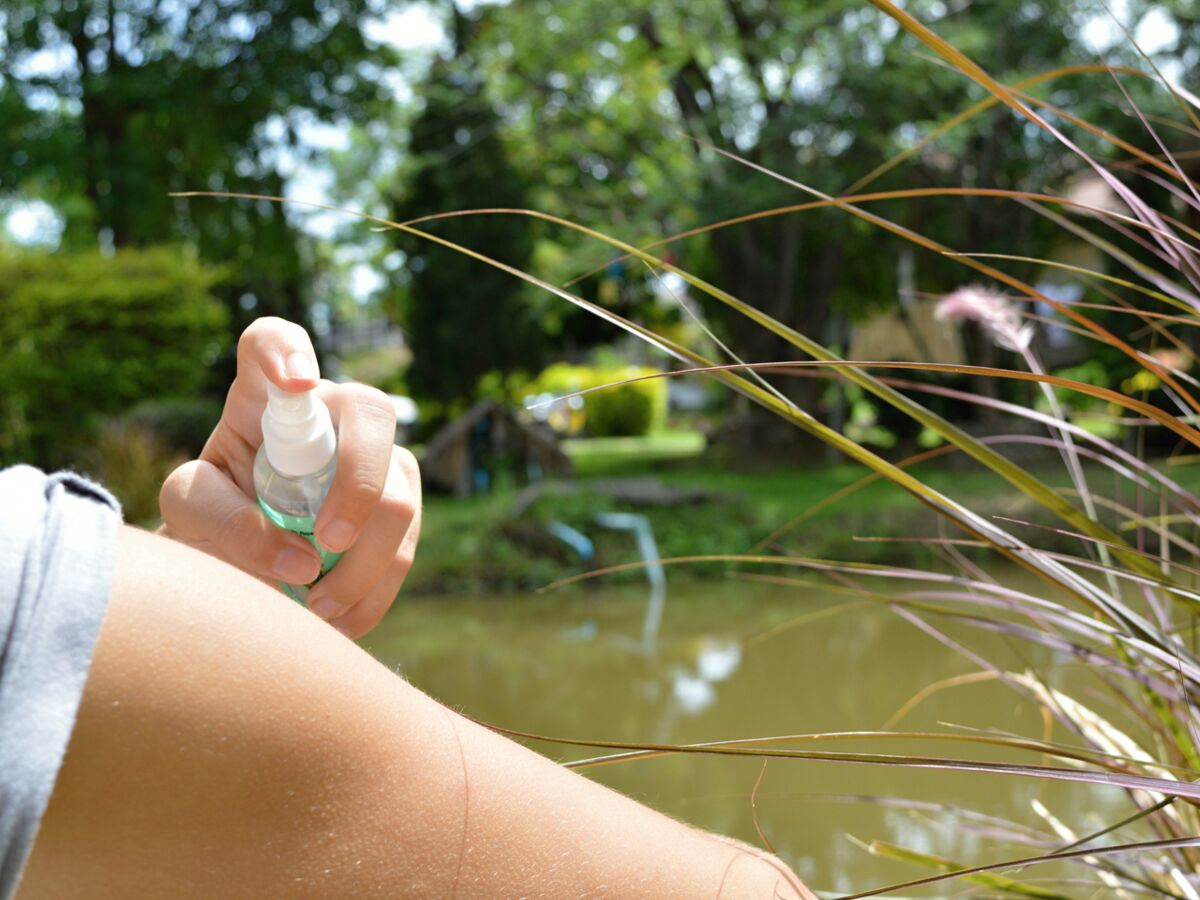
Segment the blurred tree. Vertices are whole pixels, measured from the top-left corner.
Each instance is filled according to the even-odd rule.
[[[369,0],[9,0],[0,12],[0,113],[0,195],[38,197],[50,201],[65,219],[64,245],[74,248],[121,247],[181,239],[195,244],[203,258],[232,264],[229,279],[218,289],[238,318],[270,313],[306,320],[306,256],[283,208],[267,203],[174,200],[168,191],[221,190],[281,194],[284,172],[304,151],[296,133],[309,123],[369,116],[381,100],[380,73],[392,60],[391,52],[366,40],[362,24],[384,4]]]
[[[813,199],[812,195],[715,153],[712,146],[834,195],[939,123],[984,95],[969,79],[936,63],[888,17],[864,4],[832,0],[695,0],[687,3],[640,0],[608,6],[579,0],[534,0],[497,9],[477,49],[522,149],[518,157],[541,185],[537,205],[638,242],[702,223]],[[895,301],[901,240],[839,211],[827,210],[751,222],[676,246],[687,267],[783,322],[828,345],[844,341],[846,318]],[[1086,17],[1098,14],[1084,3],[1036,4],[1015,0],[953,5],[924,0],[905,7],[1003,81],[1012,81],[1072,62],[1095,61],[1078,39]],[[1046,190],[1082,166],[1051,137],[1000,108],[958,129],[871,189],[922,185]],[[958,249],[1040,253],[1052,228],[1027,210],[1007,201],[954,199],[870,204],[870,209]],[[1051,85],[1054,101],[1101,122],[1129,121],[1112,80],[1102,74],[1063,79]],[[736,353],[749,360],[794,359],[799,352],[748,320],[713,305]],[[949,260],[918,253],[915,286],[940,291],[970,278],[969,272]],[[791,378],[779,383],[802,407],[816,408],[821,388],[815,379]],[[746,449],[778,445],[794,428],[765,437],[744,422],[737,435]],[[778,420],[764,415],[751,422],[773,430]],[[609,251],[591,250],[593,266]]]
[[[480,377],[489,372],[537,371],[543,362],[544,342],[528,292],[517,278],[440,245],[396,231],[389,232],[406,255],[405,280],[391,306],[411,334],[414,356],[407,374],[408,389],[417,397],[459,407],[473,399]],[[421,91],[426,106],[411,128],[410,157],[399,179],[404,186],[393,207],[397,221],[435,213],[481,207],[520,208],[528,206],[526,179],[510,163],[508,150],[500,134],[501,122],[486,96],[469,47],[472,23],[452,7],[453,49],[449,58],[436,61]],[[520,269],[528,269],[535,244],[531,220],[506,216],[471,216],[424,223],[420,227],[440,237],[479,251]]]

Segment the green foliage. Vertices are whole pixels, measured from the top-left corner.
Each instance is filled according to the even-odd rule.
[[[363,32],[377,6],[367,0],[187,0],[8,0],[0,20],[0,182],[0,191],[39,197],[51,203],[66,220],[65,246],[92,249],[99,243],[122,247],[182,240],[195,244],[204,259],[230,265],[230,277],[216,289],[235,316],[278,314],[302,321],[307,318],[306,275],[312,274],[295,230],[281,206],[249,201],[178,201],[169,191],[222,190],[283,194],[282,168],[288,160],[311,153],[298,138],[303,125],[371,116],[384,99],[380,70],[395,61],[391,49],[368,42]]]
[[[414,356],[405,380],[414,397],[446,404],[471,400],[481,377],[488,372],[536,371],[545,349],[534,313],[521,281],[440,245],[398,232],[391,233],[407,257],[406,281],[393,299],[393,309],[410,333]],[[412,128],[412,167],[403,196],[395,203],[395,217],[402,220],[430,214],[477,207],[524,207],[527,203],[525,181],[509,161],[507,148],[498,133],[501,121],[483,93],[482,86],[465,59],[438,65],[424,89],[426,108]],[[426,223],[421,227],[436,236],[482,252],[518,268],[528,267],[534,244],[530,220],[506,216],[473,216]]]
[[[192,254],[169,248],[117,251],[110,259],[94,253],[62,254],[0,253],[0,405],[0,465],[23,460],[50,467],[70,461],[74,451],[92,442],[103,416],[120,412],[147,398],[192,396],[204,385],[208,368],[228,343],[227,316],[210,291],[220,273],[201,264]]]
[[[649,378],[642,380],[594,391],[583,396],[584,421],[588,433],[594,437],[615,437],[644,435],[664,428],[667,409],[667,383],[665,378]],[[526,389],[527,396],[545,393],[561,395],[654,374],[656,370],[645,367],[629,366],[618,368],[602,368],[558,363],[547,368]]]
[[[513,372],[505,374],[497,371],[490,371],[482,376],[477,383],[474,396],[479,399],[492,399],[503,404],[510,404],[516,402],[527,394],[529,385],[532,379],[530,375],[523,371]]]
[[[105,485],[121,501],[123,516],[127,521],[146,527],[154,527],[159,521],[158,499],[162,484],[169,472],[186,460],[187,455],[171,449],[166,441],[150,426],[123,417],[105,420],[100,428],[94,446],[83,454],[82,467]]]
[[[159,437],[170,449],[182,452],[189,458],[198,457],[207,440],[219,421],[223,406],[215,400],[197,397],[179,397],[163,399],[156,398],[137,404],[124,418],[133,425],[144,427]]]
[[[841,366],[842,374],[921,429],[995,478],[986,499],[969,493],[963,478],[940,479],[882,458],[846,434],[752,383],[743,373],[713,373],[723,382],[863,465],[870,476],[829,497],[839,501],[887,481],[942,518],[927,532],[909,510],[893,523],[874,505],[855,532],[922,544],[935,561],[926,571],[862,565],[864,549],[851,545],[815,560],[809,518],[823,510],[784,495],[802,514],[755,547],[767,556],[742,559],[753,570],[829,577],[839,588],[885,605],[1017,690],[1016,700],[1043,715],[1042,744],[990,733],[985,709],[975,731],[905,736],[1005,745],[1029,764],[996,763],[969,752],[915,756],[855,754],[854,761],[980,771],[1125,788],[1124,807],[1105,814],[1106,829],[1076,841],[1050,812],[1038,812],[1070,847],[1104,836],[1105,856],[1089,859],[1095,890],[1110,893],[1122,881],[1174,896],[1197,881],[1196,859],[1175,850],[1195,842],[1192,774],[1200,768],[1196,738],[1200,675],[1194,631],[1197,514],[1200,498],[1153,463],[1078,427],[1080,419],[1048,389],[1046,434],[1028,432],[1019,404],[999,405],[993,383],[1010,382],[1005,398],[1035,403],[1027,386],[1045,376],[1039,348],[996,327],[1014,301],[1002,298],[963,317],[981,325],[967,359],[982,366],[956,400],[978,400],[994,427],[981,439],[932,412],[912,397],[929,385]],[[963,106],[981,87],[1005,103],[949,143],[954,155],[924,154],[904,174],[934,185],[1062,189],[1065,173],[1097,169],[1125,200],[1114,234],[1100,215],[1045,220],[1094,241],[1112,262],[1169,301],[1174,315],[1162,318],[1159,305],[1126,310],[1120,328],[1106,329],[1091,303],[1055,307],[1087,340],[1126,360],[1129,375],[1106,364],[1076,370],[1070,394],[1096,397],[1138,428],[1138,450],[1152,432],[1196,456],[1200,399],[1186,370],[1195,365],[1194,327],[1197,259],[1176,214],[1197,186],[1185,170],[1165,166],[1145,183],[1146,167],[1114,166],[1099,134],[1077,138],[1099,161],[1061,140],[1026,100],[1019,102],[986,73],[1007,82],[1066,61],[1072,35],[1090,13],[1077,6],[996,3],[950,12],[944,4],[871,0],[890,20],[856,4],[811,4],[807,24],[799,5],[701,2],[683,7],[635,3],[614,12],[586,4],[541,4],[549,34],[530,37],[554,48],[545,68],[580,55],[579,86],[558,70],[545,80],[566,108],[574,96],[599,105],[622,86],[605,83],[605,63],[624,56],[612,37],[600,38],[608,14],[643,24],[615,30],[626,45],[641,40],[665,60],[681,64],[671,85],[682,114],[720,144],[736,142],[749,158],[787,178],[796,163],[894,149],[921,131],[927,111]],[[691,285],[745,317],[744,326],[788,341],[785,352],[830,361],[823,332],[831,299],[848,285],[867,292],[879,257],[891,257],[889,241],[923,236],[967,255],[943,255],[913,279],[918,289],[944,290],[952,266],[970,265],[1028,303],[1044,297],[999,260],[983,261],[979,252],[1044,251],[1046,225],[1026,213],[1049,213],[1054,201],[998,206],[974,199],[944,210],[897,202],[881,209],[884,221],[848,223],[835,233],[810,224],[794,231],[750,228],[725,243],[739,252],[723,283],[767,314],[762,316],[693,278]],[[1054,101],[1098,122],[1130,103],[1074,78],[1053,86]],[[797,128],[804,153],[793,155],[770,125],[773,100],[819,124]],[[1022,647],[1016,672],[979,652],[968,634],[976,627]],[[996,580],[967,554],[1013,561],[1040,578],[1035,589]],[[1030,449],[1067,462],[1058,478],[1044,478],[1019,456]],[[738,170],[726,180],[726,199],[746,198],[763,173]],[[795,265],[806,291],[785,289],[765,271]],[[1146,300],[1118,282],[1099,296],[1121,307]],[[957,866],[928,854],[910,855],[945,871]],[[583,525],[597,501],[585,497],[575,514]],[[987,878],[1009,892],[1051,892]],[[516,58],[523,33],[512,32],[505,55]],[[549,519],[572,511],[558,505],[534,509]],[[1108,851],[1140,851],[1134,868]],[[1178,110],[1169,110],[1172,130],[1189,129]],[[868,892],[890,895],[917,885],[910,882]],[[1105,380],[1121,391],[1104,392],[1084,379]],[[813,35],[787,34],[798,22],[811,25]],[[855,425],[869,427],[873,409],[863,408]],[[912,704],[953,682],[931,684]],[[947,67],[930,67],[928,52],[938,53]],[[704,365],[700,354],[678,347],[679,354]],[[1185,801],[1165,810],[1155,796]],[[855,48],[876,59],[860,66]],[[1064,678],[1064,662],[1084,680]],[[1142,134],[1142,146],[1168,146]],[[1162,105],[1146,108],[1158,124]],[[761,359],[738,341],[737,352]],[[839,129],[822,135],[827,119]]]
[[[836,490],[855,484],[863,473],[851,464],[822,468],[788,468],[743,472],[711,459],[652,464],[635,458],[594,472],[606,478],[657,477],[670,488],[715,490],[723,497],[687,506],[638,506],[617,502],[597,490],[562,496],[546,493],[515,523],[509,515],[518,488],[505,486],[486,496],[460,500],[433,496],[426,498],[421,550],[406,591],[445,592],[538,587],[580,571],[584,564],[560,542],[544,533],[547,522],[560,520],[583,531],[596,541],[602,557],[585,568],[640,560],[629,534],[598,529],[593,517],[602,511],[632,511],[649,516],[661,558],[742,552],[803,510],[816,507]],[[788,541],[808,556],[914,566],[929,564],[936,552],[919,543],[856,540],[855,535],[906,538],[938,534],[937,515],[885,482],[876,482],[789,531]],[[1000,481],[989,472],[949,468],[939,464],[920,467],[921,478],[941,490],[954,490],[977,511],[1052,522],[1031,503],[1017,506],[1004,492]],[[724,563],[699,566],[673,566],[668,573],[672,584],[695,578],[728,577],[735,566]],[[645,582],[645,571],[635,570],[592,582],[599,587],[614,581]],[[1065,551],[1073,549],[1068,536],[1050,535],[1046,546]],[[1053,485],[1070,484],[1063,472],[1046,469],[1043,473]],[[1195,486],[1198,476],[1193,472],[1184,485]]]
[[[665,419],[666,384],[661,381],[646,381],[596,392],[595,397],[584,402],[587,409],[589,433],[597,437],[613,437],[643,435],[662,425]],[[641,370],[638,374],[645,374],[646,370]]]
[[[405,347],[380,347],[359,352],[348,357],[341,357],[342,374],[353,380],[376,387],[387,393],[407,394],[406,371],[411,359],[411,352]]]
[[[865,396],[865,392],[855,384],[846,388],[846,398],[849,411],[845,428],[846,435],[860,444],[867,444],[885,448],[894,447],[898,441],[896,435],[885,427],[879,424],[879,406]]]
[[[668,3],[649,0],[607,6],[580,0],[533,0],[498,6],[482,18],[473,48],[511,119],[509,132],[536,187],[536,207],[588,224],[611,223],[610,234],[641,244],[706,223],[813,199],[781,179],[790,178],[835,196],[939,122],[981,99],[977,85],[949,67],[930,67],[915,40],[872,5],[838,0]],[[684,267],[817,341],[840,341],[848,319],[860,318],[896,302],[900,240],[840,211],[817,210],[749,222],[670,245]],[[1005,84],[1069,63],[1094,61],[1096,53],[1079,39],[1082,23],[1098,15],[1094,6],[1080,2],[1039,4],[1005,0],[957,10],[931,0],[917,0],[908,7]],[[1008,112],[996,110],[946,135],[866,190],[943,186],[1043,190],[1058,172],[1076,170],[1070,154],[1049,133],[1021,126]],[[1043,256],[1056,229],[1016,202],[980,198],[924,199],[866,203],[866,208],[959,249],[1004,247],[1007,252]],[[1137,130],[1137,120],[1103,89],[1104,73],[1061,78],[1035,91],[1119,134]],[[764,330],[714,304],[704,305],[710,319],[743,360],[788,359],[796,353]],[[963,278],[959,263],[930,254],[917,254],[913,288],[945,292]],[[549,278],[566,280],[605,262],[608,249],[559,234],[567,248]],[[822,392],[814,379],[778,379],[776,383],[804,409],[822,414]],[[740,155],[782,176],[777,180],[716,154],[700,141]],[[1071,137],[1102,158],[1112,150],[1074,130]],[[1003,354],[980,346],[978,363],[1004,363]],[[1131,79],[1126,87],[1141,104],[1144,86]],[[763,444],[746,428],[748,454]],[[1133,23],[1148,8],[1137,3],[1128,11]],[[1164,113],[1162,96],[1142,108]],[[1183,23],[1178,5],[1167,14]]]

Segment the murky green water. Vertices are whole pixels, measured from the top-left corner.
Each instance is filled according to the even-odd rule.
[[[669,586],[658,644],[648,651],[640,641],[647,602],[645,589],[603,587],[584,593],[402,601],[365,643],[372,653],[438,699],[476,718],[509,728],[555,736],[669,743],[686,743],[770,735],[878,729],[919,690],[947,677],[979,669],[942,644],[881,607],[847,607],[847,599],[809,590],[730,580],[720,584]],[[1119,818],[1130,809],[1119,791],[991,775],[780,759],[769,764],[757,796],[757,820],[774,847],[815,889],[861,890],[927,874],[928,870],[871,855],[854,841],[884,840],[972,864],[1031,855],[1039,851],[972,828],[938,810],[915,810],[857,798],[880,795],[962,807],[1045,829],[1030,805],[1038,797],[1079,834]],[[621,763],[588,770],[589,775],[678,818],[757,843],[750,798],[761,761],[687,755]],[[934,693],[903,721],[908,730],[949,730],[944,723],[1042,736],[1042,717],[1008,687],[981,681]],[[1071,662],[960,626],[947,629],[998,664],[1023,670],[1027,662],[1050,672],[1053,679],[1070,678]],[[828,749],[970,757],[1038,763],[1044,760],[969,745],[872,739],[816,745]],[[606,752],[540,744],[536,748],[558,759],[579,759]],[[799,616],[835,607],[843,610],[783,629]],[[957,882],[925,892],[942,897],[969,886]],[[1055,873],[1032,868],[1020,876],[1032,882]]]

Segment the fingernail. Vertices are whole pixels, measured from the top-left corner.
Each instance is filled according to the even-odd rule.
[[[321,541],[324,546],[333,551],[343,551],[350,543],[354,534],[354,526],[347,520],[335,520],[322,529]]]
[[[273,573],[285,582],[296,584],[305,584],[315,578],[319,571],[319,562],[311,551],[307,551],[291,546],[287,546],[277,554],[273,567]]]
[[[341,604],[331,597],[322,597],[310,603],[309,607],[311,611],[323,620],[329,620],[338,616],[344,612],[345,607]]]
[[[302,352],[297,351],[289,355],[285,361],[285,373],[291,378],[309,380],[314,380],[318,378],[319,374],[315,363],[310,356]]]

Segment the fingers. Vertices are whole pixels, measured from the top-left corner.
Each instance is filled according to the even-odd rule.
[[[381,499],[394,455],[395,412],[391,402],[381,391],[358,384],[323,385],[321,395],[329,407],[338,429],[338,453],[336,474],[315,523],[315,533],[322,546],[336,552],[344,552],[356,542]]]
[[[329,620],[330,624],[352,640],[357,640],[375,627],[391,607],[404,582],[412,562],[411,558],[404,559],[397,557],[393,562],[384,578],[380,580],[368,595],[346,613]]]
[[[310,339],[305,329],[296,324],[277,317],[261,317],[247,327],[239,340],[237,351],[238,378],[246,377],[257,382],[260,389],[264,390],[260,376],[264,376],[285,390],[296,391],[312,389],[317,385],[319,374],[315,353]]]
[[[257,505],[230,480],[226,473],[208,462],[197,460],[179,466],[165,481],[160,494],[160,509],[169,535],[260,577],[296,584],[308,584],[320,574],[320,559],[314,548],[303,538],[277,527],[268,520]]]
[[[385,488],[360,537],[341,558],[335,567],[314,586],[308,597],[309,609],[351,637],[357,638],[374,627],[390,607],[410,568],[419,528],[420,487],[415,461],[407,450],[397,447],[393,451]]]
[[[416,461],[408,451],[394,447],[395,413],[391,400],[380,391],[361,385],[320,381],[311,341],[302,327],[278,318],[259,318],[244,331],[237,350],[238,370],[219,423],[199,459],[176,470],[164,486],[159,503],[169,533],[253,574],[295,584],[307,584],[319,575],[320,562],[315,550],[303,539],[271,524],[254,501],[253,463],[262,440],[261,419],[268,381],[290,392],[316,388],[325,403],[338,430],[337,470],[314,526],[315,536],[322,547],[344,555],[335,568],[314,587],[308,605],[348,634],[357,637],[373,626],[390,606],[410,566],[420,523],[420,484]]]
[[[206,447],[204,458],[232,455],[234,451],[223,446],[239,443],[255,448],[261,443],[261,417],[265,403],[267,379],[286,391],[296,392],[315,388],[319,381],[319,372],[314,349],[305,329],[294,323],[275,317],[262,317],[250,324],[241,335],[237,349],[237,375],[228,393],[220,424],[214,436],[217,440],[212,448]],[[232,431],[238,441],[229,440],[227,431]]]

